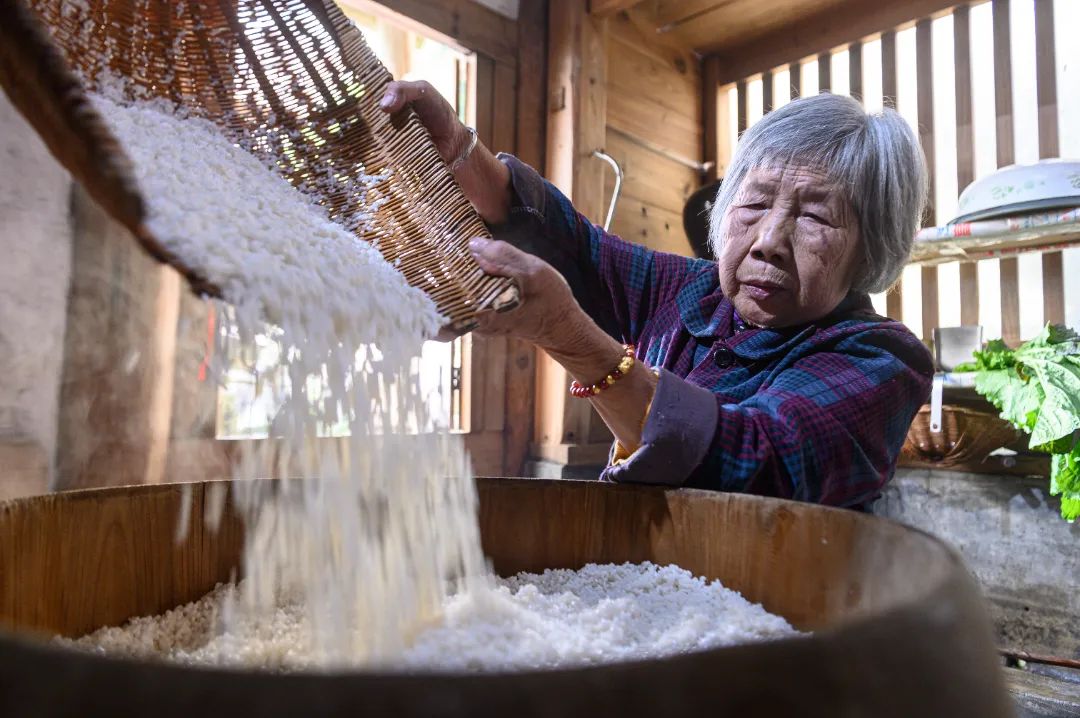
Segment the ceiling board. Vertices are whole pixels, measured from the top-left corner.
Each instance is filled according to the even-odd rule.
[[[830,41],[838,36],[837,44],[853,41],[861,34],[873,34],[886,28],[882,24],[865,33],[866,28],[881,20],[907,22],[958,4],[964,0],[641,0],[632,14],[638,24],[646,22],[649,28],[642,31],[655,35],[659,42],[703,55],[717,55],[745,66],[747,57],[755,55],[758,42],[765,42],[771,56],[782,50],[786,36],[791,38],[792,53],[799,53],[817,39]],[[811,47],[807,54],[815,54],[832,46]],[[803,55],[792,54],[783,61],[797,59]]]
[[[844,0],[695,0],[683,4],[669,1],[670,10],[664,13],[664,8],[658,7],[657,24],[658,32],[677,38],[687,46],[704,53],[714,52],[719,49],[742,44],[798,24],[806,18],[833,10],[843,4]]]
[[[956,5],[956,0],[907,0],[903,3],[874,0],[845,0],[839,11],[818,13],[806,18],[795,26],[782,28],[765,36],[745,40],[720,48],[701,48],[701,51],[717,56],[720,62],[720,83],[731,82],[877,33],[887,29],[903,26],[918,18],[936,16]]]

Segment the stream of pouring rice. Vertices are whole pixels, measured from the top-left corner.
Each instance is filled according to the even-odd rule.
[[[374,248],[328,218],[323,210],[204,120],[180,117],[161,101],[130,104],[98,96],[94,102],[133,159],[138,182],[148,201],[148,227],[164,245],[219,287],[232,306],[217,313],[226,320],[222,335],[249,347],[259,332],[277,344],[280,360],[268,382],[283,391],[271,441],[245,442],[233,478],[290,477],[282,483],[244,482],[236,485],[233,496],[247,523],[240,598],[226,608],[225,625],[274,611],[285,596],[304,605],[311,630],[309,649],[324,663],[380,664],[401,655],[405,640],[436,617],[449,592],[486,575],[477,526],[475,488],[461,438],[434,425],[421,392],[415,362],[425,337],[434,336],[442,320],[430,299],[407,282]],[[329,173],[318,181],[348,183],[362,208],[380,202],[379,181],[356,170],[346,174]],[[345,420],[348,435],[337,440],[320,440],[318,432]],[[255,149],[258,137],[239,138]]]

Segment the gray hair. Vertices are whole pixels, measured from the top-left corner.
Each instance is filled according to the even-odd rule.
[[[863,248],[863,266],[854,279],[853,289],[866,292],[884,292],[898,279],[908,259],[925,209],[929,182],[926,162],[916,136],[906,121],[893,109],[868,114],[857,101],[847,96],[823,94],[794,101],[768,114],[742,135],[710,215],[710,242],[717,257],[724,240],[720,235],[721,224],[747,174],[756,167],[795,163],[823,170],[829,179],[845,187],[848,201],[857,219]]]

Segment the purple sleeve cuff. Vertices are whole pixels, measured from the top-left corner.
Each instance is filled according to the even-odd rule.
[[[545,182],[542,176],[533,168],[512,155],[501,153],[496,157],[506,165],[510,172],[514,196],[512,201],[511,216],[522,214],[532,215],[543,221],[545,212],[546,196]]]
[[[659,380],[642,436],[642,446],[623,463],[607,467],[600,476],[603,480],[624,483],[658,484],[681,487],[704,459],[715,435],[719,412],[715,396],[706,389],[692,384],[665,370],[661,370]]]

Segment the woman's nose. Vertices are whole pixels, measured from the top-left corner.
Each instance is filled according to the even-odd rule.
[[[754,242],[751,248],[751,254],[754,258],[774,264],[784,264],[791,256],[791,239],[795,224],[792,214],[780,208],[773,207],[762,220],[758,226]]]

